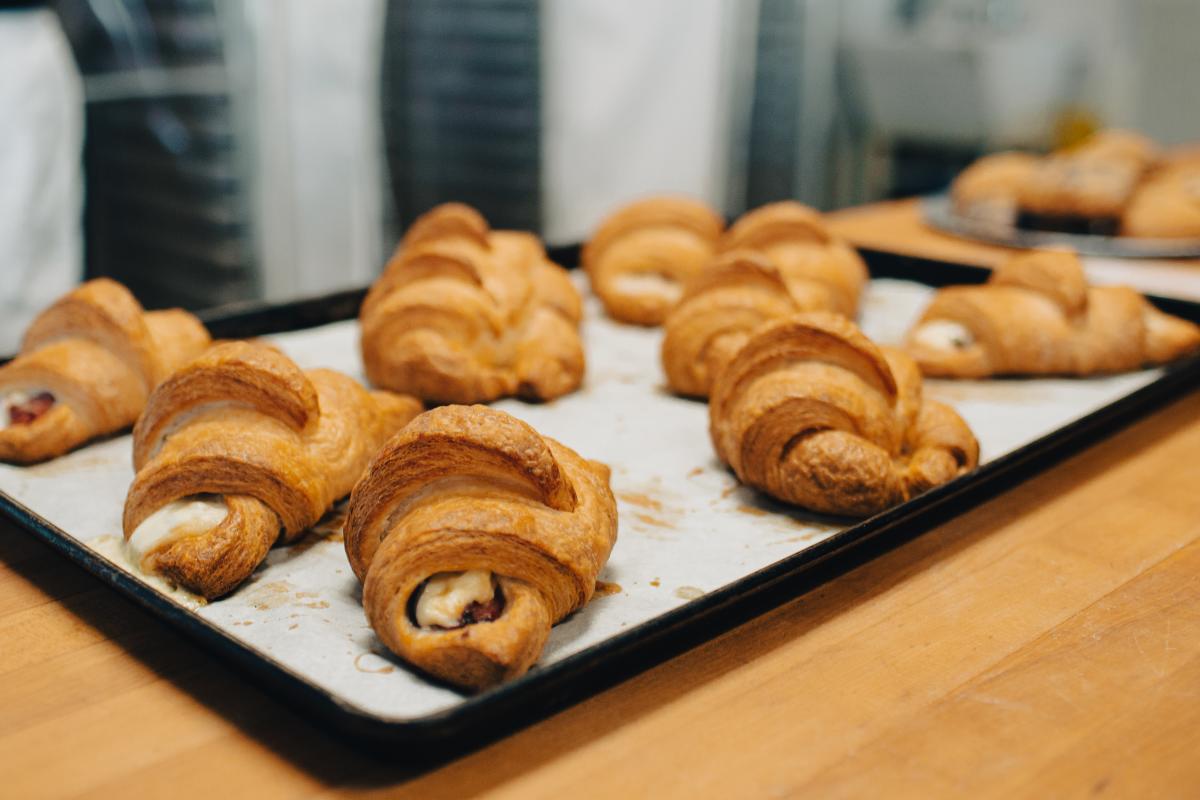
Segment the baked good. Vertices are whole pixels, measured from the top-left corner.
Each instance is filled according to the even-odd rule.
[[[1031,178],[1042,159],[1031,154],[1019,152],[1001,152],[984,156],[973,163],[952,182],[950,194],[954,209],[957,214],[979,221],[1010,226],[1016,224],[1018,201],[1022,186]]]
[[[1144,175],[1153,167],[1159,156],[1155,145],[1147,138],[1133,132],[1111,130],[1099,132],[1074,149],[1056,152],[1044,158],[1022,186],[1020,192],[1018,225],[1030,229],[1105,235],[1117,235],[1121,216],[1133,192]]]
[[[204,349],[211,339],[199,319],[180,309],[146,312],[125,287],[107,278],[97,278],[76,287],[40,314],[25,333],[18,356],[0,369],[0,460],[26,464],[56,457],[92,439],[119,431],[132,425],[141,412],[152,389],[172,371]]]
[[[682,295],[684,283],[704,267],[716,251],[717,241],[724,227],[722,218],[703,203],[683,197],[660,196],[640,200],[624,206],[603,221],[582,251],[581,262],[588,275],[592,289],[601,300],[609,316],[623,322],[651,326],[661,324]]]
[[[1126,371],[1171,361],[1195,350],[1200,343],[1200,329],[1194,323],[1162,313],[1131,287],[1089,287],[1077,255],[1067,251],[1031,251],[1013,257],[999,266],[984,285],[941,288],[906,339],[906,348],[926,375],[962,378],[982,378],[995,375],[1024,374],[1085,375]]]
[[[869,278],[865,263],[852,247],[829,231],[819,211],[794,201],[781,201],[762,206],[743,215],[725,232],[720,241],[720,251],[750,250],[759,252],[772,262],[789,285],[804,283],[821,284],[826,308],[852,318],[856,316],[861,293]]]
[[[1141,185],[1133,195],[1123,215],[1121,230],[1123,236],[1170,239],[1175,238],[1200,239],[1200,162],[1192,162],[1161,170]]]
[[[711,265],[688,282],[683,298],[667,318],[661,352],[662,363],[670,389],[679,394],[698,397],[708,397],[713,378],[758,327],[769,321],[803,311],[827,309],[832,305],[829,284],[819,279],[795,278],[787,281],[773,262],[762,253],[750,250],[733,250],[718,256]],[[837,271],[840,265],[836,259],[827,256],[824,260],[826,270]]]
[[[871,515],[948,481],[976,467],[979,445],[965,422],[950,407],[922,397],[922,378],[914,362],[899,350],[876,347],[848,318],[828,312],[809,312],[786,317],[760,327],[716,376],[710,399],[710,432],[717,455],[732,468],[739,480],[782,501],[820,512],[852,516]]]
[[[415,399],[380,391],[370,393],[346,375],[323,369],[303,371],[279,351],[264,343],[235,341],[218,343],[167,379],[152,393],[132,436],[135,477],[125,501],[123,527],[132,560],[145,572],[158,574],[189,590],[210,599],[227,594],[250,575],[277,540],[290,541],[300,536],[349,492],[378,448],[422,409]]]
[[[522,674],[538,659],[552,625],[588,602],[617,535],[616,508],[605,465],[589,461],[506,413],[482,406],[446,406],[423,413],[383,447],[352,494],[344,541],[351,566],[363,584],[363,604],[372,628],[391,651],[422,671],[452,685],[476,691]]]
[[[437,403],[487,402],[513,394],[529,400],[550,400],[577,389],[586,365],[578,328],[582,311],[580,296],[561,267],[549,261],[539,240],[528,232],[492,231],[477,211],[463,204],[444,204],[420,217],[406,234],[384,272],[365,297],[360,314],[362,355],[367,375],[374,385]]]

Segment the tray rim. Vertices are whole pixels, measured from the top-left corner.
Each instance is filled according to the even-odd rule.
[[[1086,256],[1125,259],[1166,259],[1175,260],[1200,258],[1200,239],[1173,239],[1109,236],[1033,230],[973,219],[954,212],[949,192],[940,192],[920,197],[921,215],[925,224],[940,232],[971,241],[1022,249],[1035,248],[1071,248]]]
[[[109,564],[80,541],[1,491],[0,513],[213,653],[238,667],[267,692],[298,703],[302,709],[368,747],[392,758],[441,759],[471,749],[577,702],[687,650],[797,596],[960,513],[1039,472],[1066,455],[1107,436],[1111,431],[1200,383],[1200,355],[1171,365],[1154,381],[963,476],[882,513],[859,522],[819,542],[558,661],[535,668],[522,677],[431,714],[405,718],[377,715],[345,701],[259,650],[226,634],[219,627]],[[351,289],[279,304],[253,302],[222,307],[199,314],[216,336],[266,335],[354,318],[365,289]],[[933,286],[984,281],[987,269],[861,248],[873,278],[900,278]],[[1147,296],[1165,310],[1200,322],[1200,302]],[[577,246],[551,249],[559,263],[576,263]],[[409,748],[398,755],[395,745]]]

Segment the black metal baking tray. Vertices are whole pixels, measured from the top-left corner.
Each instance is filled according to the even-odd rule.
[[[786,601],[879,554],[1046,468],[1064,455],[1112,433],[1117,427],[1200,384],[1200,357],[1170,366],[1160,378],[1087,416],[983,466],[969,474],[838,533],[804,550],[611,638],[441,712],[406,722],[387,721],[342,704],[330,693],[137,582],[8,496],[0,493],[0,512],[86,569],[244,671],[251,679],[315,719],[392,759],[426,761],[445,758],[477,746],[596,693]],[[243,337],[303,329],[354,317],[365,291],[353,290],[280,305],[248,304],[216,310],[202,315],[216,337]],[[985,281],[987,270],[873,251],[863,251],[874,277],[902,278],[934,286]],[[1152,302],[1171,313],[1200,322],[1200,304],[1152,297]],[[575,264],[579,248],[560,248],[551,253],[559,263]]]

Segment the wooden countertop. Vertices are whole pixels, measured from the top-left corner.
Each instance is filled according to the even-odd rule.
[[[375,761],[319,729],[25,533],[0,523],[0,796],[203,796],[267,798],[368,793],[413,797],[511,796],[549,797],[1032,796],[1187,796],[1200,786],[1200,421],[1200,393],[1192,393],[1029,480],[810,593],[570,709],[456,761],[425,771]]]

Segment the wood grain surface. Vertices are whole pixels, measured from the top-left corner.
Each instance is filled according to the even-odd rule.
[[[1192,393],[945,524],[722,636],[533,726],[450,763],[422,768],[372,758],[320,729],[26,534],[0,522],[0,798],[210,796],[256,798],[357,795],[412,797],[864,797],[1195,797],[1200,791],[1200,393]]]

